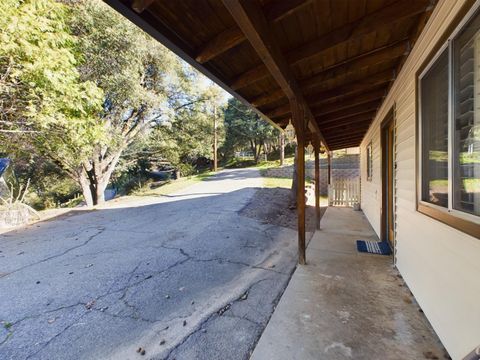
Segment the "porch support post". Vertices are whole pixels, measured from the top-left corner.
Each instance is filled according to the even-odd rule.
[[[306,264],[306,249],[305,218],[305,143],[305,120],[303,107],[296,101],[292,99],[291,103],[292,111],[292,119],[295,127],[297,139],[297,204],[298,238],[298,260],[299,264],[304,265]]]
[[[321,213],[320,210],[320,161],[319,157],[320,145],[320,141],[317,136],[314,140],[315,165],[315,201],[316,223],[316,230],[320,230]]]

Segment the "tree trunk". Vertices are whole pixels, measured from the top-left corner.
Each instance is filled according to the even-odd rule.
[[[284,164],[284,159],[285,141],[285,137],[283,132],[281,132],[279,136],[280,154],[280,166],[283,166]]]
[[[123,151],[123,148],[115,150],[117,151],[107,156],[101,156],[97,153],[92,157],[95,159],[103,158],[103,160],[94,161],[85,163],[77,180],[81,184],[83,194],[88,207],[105,204],[105,191],[111,176],[118,162]]]
[[[84,171],[82,171],[79,176],[78,181],[79,182],[82,189],[82,191],[87,207],[91,207],[94,205],[90,184]]]

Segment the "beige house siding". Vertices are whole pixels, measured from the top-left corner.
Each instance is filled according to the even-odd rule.
[[[426,216],[416,211],[416,155],[415,146],[416,118],[416,73],[463,5],[466,1],[440,0],[429,21],[396,80],[361,145],[362,209],[376,231],[380,236],[380,215],[382,202],[381,175],[381,153],[380,124],[391,108],[395,108],[395,126],[396,140],[395,159],[396,163],[395,184],[396,248],[396,265],[437,333],[453,359],[461,359],[475,347],[480,344],[480,240],[465,234]],[[371,140],[373,147],[373,170],[372,181],[366,181],[366,148]]]

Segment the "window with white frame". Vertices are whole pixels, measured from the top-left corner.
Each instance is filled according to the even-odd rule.
[[[456,31],[419,77],[420,123],[420,200],[425,203],[454,215],[478,222],[480,214],[480,12],[477,11],[471,18]]]

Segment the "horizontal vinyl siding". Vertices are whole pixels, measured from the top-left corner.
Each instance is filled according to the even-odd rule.
[[[416,211],[416,154],[415,150],[416,114],[416,87],[415,76],[419,68],[462,6],[464,1],[444,0],[439,2],[429,21],[396,80],[361,145],[361,153],[366,154],[366,147],[372,140],[374,153],[374,170],[372,182],[366,182],[366,160],[362,158],[362,208],[377,233],[380,234],[381,191],[381,173],[380,124],[391,108],[395,107],[396,144],[395,155],[396,166],[395,179],[396,243],[396,265],[429,320],[453,359],[461,359],[480,343],[480,241]]]

